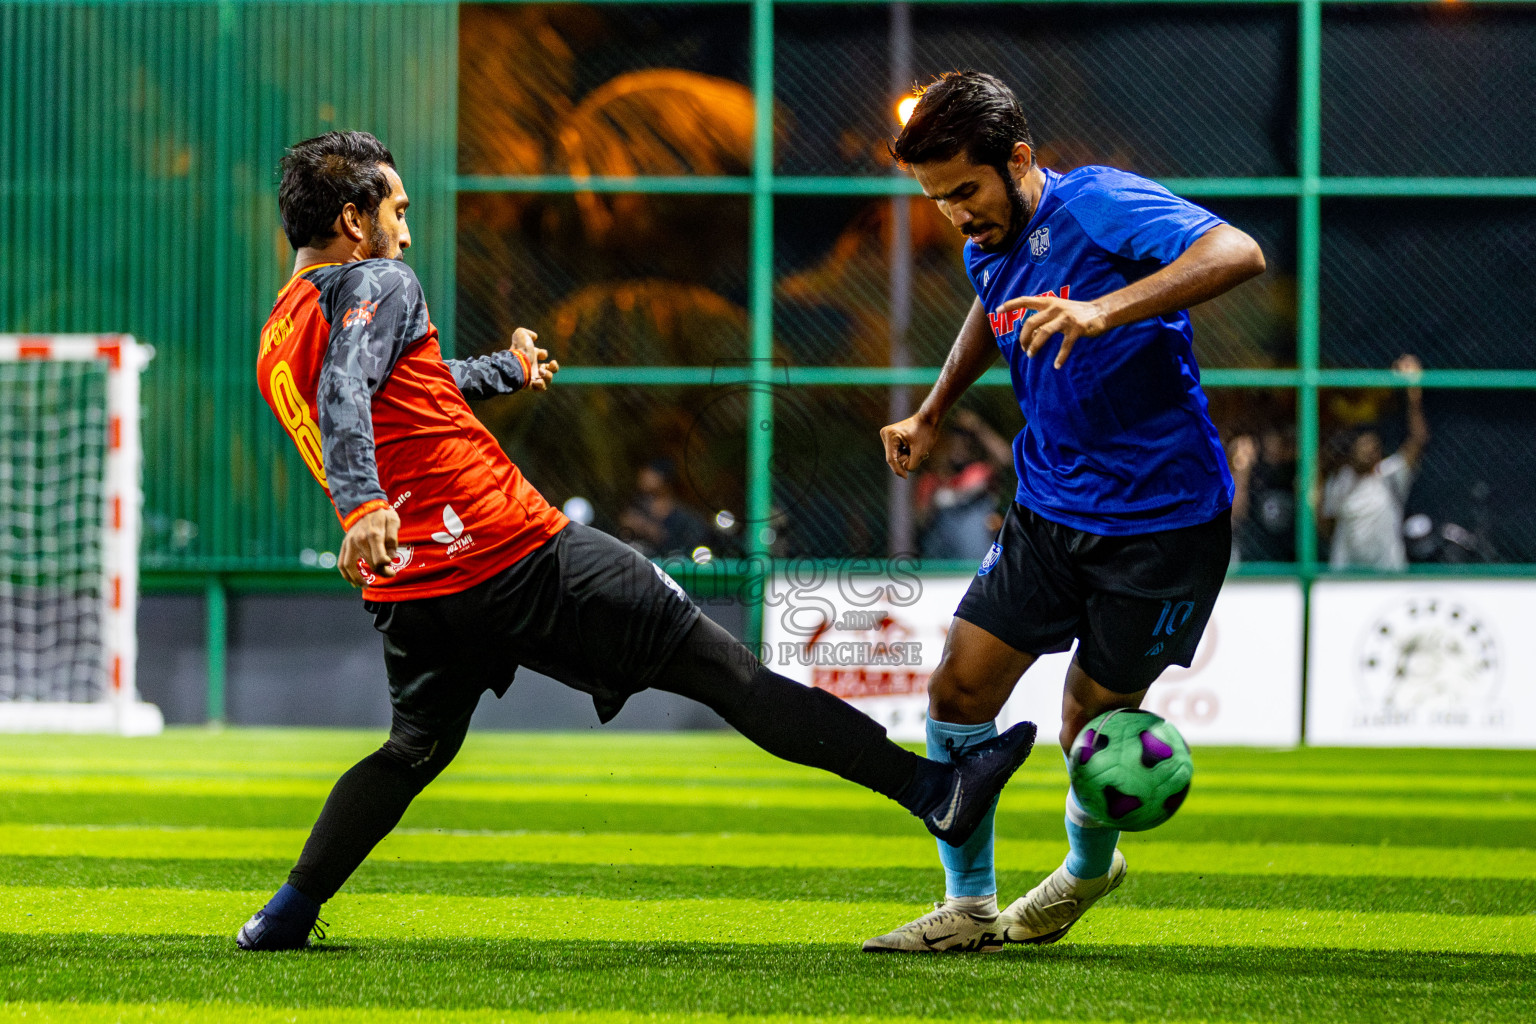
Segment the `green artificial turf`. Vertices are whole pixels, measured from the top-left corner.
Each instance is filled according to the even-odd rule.
[[[234,950],[232,933],[283,879],[333,779],[380,740],[357,732],[184,730],[147,740],[9,736],[0,752],[0,1020],[68,1022],[293,1021],[561,1024],[770,1024],[993,1020],[1236,1021],[1527,1020],[1536,1001],[1536,752],[1198,750],[1194,794],[1169,826],[1123,839],[1130,876],[1060,944],[983,956],[865,956],[858,942],[922,912],[943,890],[930,837],[894,804],[826,776],[775,761],[730,735],[472,735],[457,761],[325,911],[329,938],[307,952],[253,956]],[[1000,895],[1005,902],[1029,888],[1063,856],[1061,759],[1037,755],[1005,794],[998,814]]]

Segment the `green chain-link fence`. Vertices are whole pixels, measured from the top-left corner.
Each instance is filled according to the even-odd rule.
[[[1015,86],[1030,111],[1043,161],[1060,169],[1106,161],[1156,177],[1256,236],[1270,259],[1266,276],[1196,311],[1197,344],[1219,426],[1263,450],[1264,502],[1240,536],[1247,572],[1321,573],[1310,491],[1343,431],[1378,423],[1389,446],[1402,432],[1404,380],[1387,369],[1405,351],[1421,356],[1432,439],[1409,508],[1434,526],[1413,570],[1536,574],[1536,326],[1529,305],[1536,260],[1536,5],[1527,3],[1117,2],[838,4],[759,0],[747,3],[1,3],[0,330],[129,330],[160,350],[147,378],[145,585],[203,590],[221,610],[225,587],[339,587],[337,575],[308,564],[339,541],[333,518],[255,394],[251,343],[292,257],[276,228],[273,170],[285,144],[332,127],[368,127],[393,147],[412,195],[416,266],[447,344],[464,354],[496,347],[516,324],[535,327],[568,366],[553,394],[486,403],[480,413],[551,500],[587,499],[599,524],[620,531],[642,466],[670,467],[719,567],[779,555],[884,555],[922,542],[922,494],[891,484],[875,438],[880,425],[922,397],[970,300],[954,234],[885,154],[902,84],[962,65],[993,71]],[[966,406],[1005,438],[1020,425],[1002,371],[992,371]]]

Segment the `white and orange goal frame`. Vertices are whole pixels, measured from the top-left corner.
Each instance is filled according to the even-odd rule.
[[[158,708],[140,701],[136,689],[138,564],[141,513],[140,374],[153,356],[152,349],[125,335],[0,335],[0,732],[110,732],[132,736],[160,732],[164,722]]]

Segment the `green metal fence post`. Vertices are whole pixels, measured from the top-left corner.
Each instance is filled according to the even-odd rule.
[[[233,555],[230,463],[229,372],[231,350],[238,348],[226,339],[242,334],[233,314],[232,262],[235,258],[235,211],[232,124],[236,68],[236,36],[238,13],[232,0],[222,0],[218,6],[217,65],[215,69],[215,138],[211,209],[213,217],[212,296],[206,325],[211,346],[210,367],[213,386],[205,391],[211,414],[210,435],[205,450],[207,471],[200,488],[197,518],[210,524],[212,538],[206,549],[217,556]]]
[[[449,218],[456,228],[452,233],[438,236],[448,239],[442,257],[445,267],[443,285],[434,301],[435,321],[439,329],[443,358],[454,358],[456,354],[457,244],[457,198],[455,180],[458,160],[459,24],[459,4],[453,3],[446,10],[448,44],[446,53],[441,55],[445,63],[442,73],[452,84],[447,91],[448,105],[441,115],[447,126],[437,154],[440,163],[435,169],[441,176],[434,189],[445,199],[446,209],[440,211],[438,216]]]
[[[226,717],[226,698],[228,619],[227,592],[225,580],[219,574],[209,574],[205,584],[205,639],[207,674],[206,723],[211,726],[223,725]]]
[[[1317,557],[1315,509],[1311,500],[1316,491],[1318,432],[1318,372],[1320,368],[1319,280],[1320,262],[1320,86],[1321,0],[1302,0],[1300,7],[1300,46],[1298,132],[1298,159],[1302,190],[1298,200],[1298,362],[1302,377],[1298,397],[1299,483],[1296,548],[1304,575],[1314,571]]]
[[[746,536],[745,551],[749,564],[764,567],[771,566],[773,409],[773,299],[774,203],[773,181],[774,137],[773,0],[753,0],[751,25],[754,103],[754,150],[752,183],[751,256],[749,295],[751,331],[750,370],[752,381],[747,427]],[[745,629],[747,643],[755,649],[762,636],[762,599],[767,580],[760,586],[746,586]]]
[[[1299,64],[1298,159],[1301,190],[1298,202],[1298,287],[1297,292],[1298,354],[1301,382],[1297,395],[1299,458],[1297,487],[1296,548],[1303,593],[1301,727],[1304,742],[1308,682],[1307,667],[1311,586],[1317,571],[1317,538],[1315,497],[1321,494],[1318,477],[1320,334],[1321,128],[1320,121],[1322,0],[1301,0],[1299,11]]]

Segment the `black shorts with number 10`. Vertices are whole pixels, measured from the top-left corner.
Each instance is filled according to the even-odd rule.
[[[1208,622],[1227,571],[1231,550],[1230,509],[1204,524],[1144,534],[1103,537],[1053,522],[1014,502],[992,548],[955,613],[1021,651],[1034,654],[1063,652],[1078,640],[1077,663],[1097,683],[1118,693],[1133,693],[1149,687],[1170,663],[1188,667]]]

